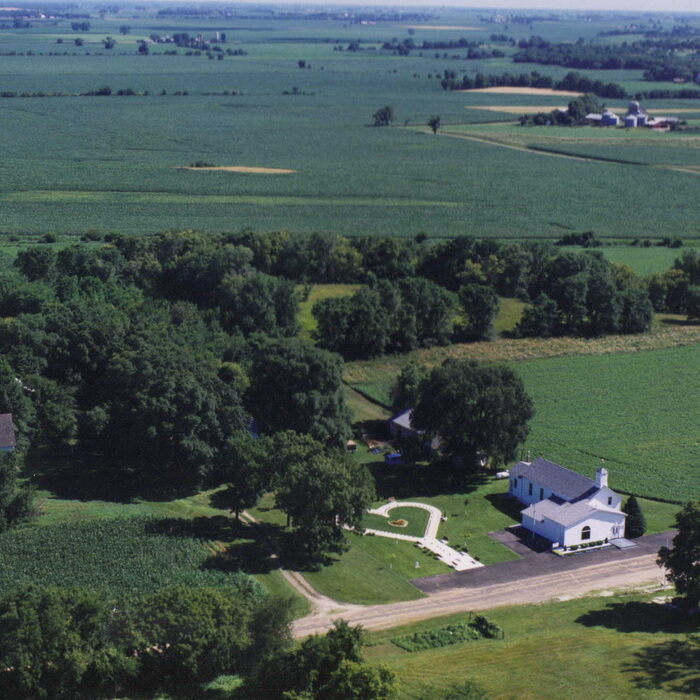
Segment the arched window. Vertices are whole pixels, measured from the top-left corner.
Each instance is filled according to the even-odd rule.
[[[586,540],[590,539],[591,535],[591,530],[590,526],[585,526],[582,528],[581,535],[581,540]]]

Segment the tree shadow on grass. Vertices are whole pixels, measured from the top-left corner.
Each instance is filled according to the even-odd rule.
[[[163,473],[154,468],[151,472],[140,471],[89,452],[69,448],[63,451],[48,451],[41,449],[31,451],[27,456],[22,476],[26,477],[37,489],[48,491],[60,499],[87,501],[98,500],[117,503],[131,503],[137,498],[159,502],[168,501],[193,495],[196,491],[193,485],[174,487],[171,483],[177,479],[170,478],[170,484]]]
[[[392,497],[399,499],[410,497],[426,497],[459,493],[470,493],[488,481],[488,475],[481,473],[471,473],[450,464],[441,463],[424,465],[387,465],[382,462],[374,462],[367,465],[375,480],[377,494],[380,499],[386,499]]]
[[[635,661],[622,668],[626,672],[636,674],[633,680],[637,688],[651,690],[663,690],[696,697],[700,696],[700,636],[694,635],[684,639],[672,640],[648,647],[635,654]]]
[[[490,502],[492,506],[509,517],[517,522],[519,522],[521,518],[520,514],[523,508],[523,506],[514,498],[507,493],[486,494],[486,499]]]
[[[50,492],[58,498],[83,501],[99,500],[120,503],[128,503],[140,494],[133,473],[128,470],[101,463],[98,458],[84,453],[66,454],[49,454],[41,452],[32,452],[27,456],[24,474],[36,488]]]
[[[650,602],[631,601],[623,603],[608,603],[604,609],[592,610],[578,617],[575,622],[589,627],[600,626],[616,630],[620,632],[675,633],[690,632],[697,629],[698,620],[668,606]]]
[[[665,318],[660,321],[663,324],[667,325],[684,327],[687,326],[696,326],[700,325],[700,321],[694,320]]]
[[[268,535],[260,525],[246,523],[223,516],[199,517],[191,519],[179,518],[160,519],[148,524],[147,531],[156,534],[177,537],[196,538],[210,543],[211,556],[202,564],[202,568],[231,572],[241,571],[250,574],[264,574],[279,568],[281,563],[277,558],[271,556],[271,550],[267,542]],[[278,526],[266,526],[274,529]]]

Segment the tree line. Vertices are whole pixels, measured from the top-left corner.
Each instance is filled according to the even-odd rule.
[[[536,71],[518,74],[504,73],[500,75],[486,75],[478,73],[473,77],[467,75],[457,78],[455,71],[446,70],[440,84],[444,90],[465,90],[505,86],[528,87],[591,93],[599,97],[621,99],[629,97],[627,92],[621,85],[614,83],[605,83],[599,80],[594,80],[575,72],[568,73],[562,80],[556,81],[550,76],[541,74]]]
[[[386,667],[366,664],[361,649],[367,641],[363,629],[338,620],[325,636],[311,636],[295,649],[291,644],[289,600],[269,597],[260,585],[251,580],[248,585],[228,589],[173,587],[130,599],[112,600],[97,592],[84,589],[21,587],[0,597],[0,695],[18,700],[96,700],[137,695],[171,694],[201,698],[204,685],[221,676],[238,676],[238,688],[226,697],[255,697],[264,700],[386,700],[395,696],[396,678]],[[478,697],[464,695],[465,700]]]
[[[552,43],[534,35],[528,39],[521,39],[518,44],[520,50],[513,55],[513,63],[535,63],[590,70],[643,70],[645,80],[655,81],[680,79],[693,81],[700,70],[700,59],[696,58],[700,42],[697,38],[669,38],[645,39],[641,41],[606,44],[584,41],[580,39],[576,42]]]

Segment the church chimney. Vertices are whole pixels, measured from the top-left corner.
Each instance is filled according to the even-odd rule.
[[[598,488],[606,488],[608,485],[608,473],[607,469],[600,467],[596,472],[596,484]]]

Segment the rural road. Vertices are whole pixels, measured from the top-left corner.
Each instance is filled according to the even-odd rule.
[[[475,588],[455,589],[430,595],[422,599],[391,604],[366,606],[344,606],[339,602],[335,611],[324,610],[297,620],[293,624],[293,637],[299,637],[327,631],[335,619],[342,618],[353,624],[360,624],[368,630],[380,630],[438,616],[467,611],[476,611],[503,606],[543,602],[558,597],[576,597],[595,591],[652,584],[665,585],[663,573],[656,563],[656,553],[581,567],[574,570],[533,577],[518,581],[502,583]]]

